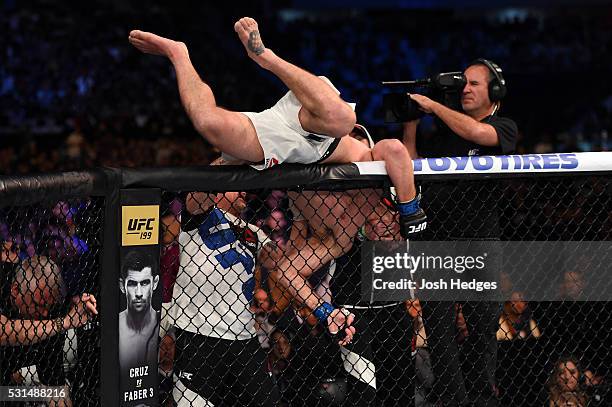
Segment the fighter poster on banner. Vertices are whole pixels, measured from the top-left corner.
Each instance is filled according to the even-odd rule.
[[[122,406],[153,406],[158,404],[158,346],[161,300],[159,265],[159,234],[161,191],[157,189],[136,189],[134,190],[121,190],[121,228],[120,277],[118,283],[120,291],[120,302],[118,324],[119,340],[120,400]]]

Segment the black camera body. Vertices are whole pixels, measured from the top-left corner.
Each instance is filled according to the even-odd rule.
[[[430,98],[454,110],[461,111],[461,105],[460,101],[462,92],[467,82],[465,75],[461,72],[449,72],[447,73],[441,73],[426,79],[410,81],[381,82],[385,86],[403,86],[407,88],[421,87],[425,89],[422,93],[426,94]],[[418,103],[411,99],[407,92],[393,92],[384,94],[383,99],[384,117],[385,123],[400,123],[415,120],[423,117],[424,113],[419,107]]]

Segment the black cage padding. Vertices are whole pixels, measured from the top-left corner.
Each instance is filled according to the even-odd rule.
[[[50,174],[15,176],[0,176],[0,207],[11,206],[22,206],[47,201],[92,196],[100,196],[104,195],[108,180],[108,175],[104,170],[100,170],[67,172]]]

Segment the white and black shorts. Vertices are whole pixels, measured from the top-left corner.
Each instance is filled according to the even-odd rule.
[[[246,340],[230,340],[204,336],[176,328],[176,356],[174,368],[175,382],[173,397],[178,406],[224,406],[228,405],[246,407],[275,406],[279,396],[271,376],[266,370],[266,355],[256,337]]]
[[[261,112],[240,112],[250,119],[254,126],[264,153],[264,161],[250,165],[255,169],[262,170],[284,162],[308,164],[321,162],[330,156],[339,144],[341,138],[335,138],[324,135],[312,133],[303,129],[299,120],[299,112],[302,106],[293,92],[289,91],[272,107]],[[230,162],[234,159],[224,153],[224,158]],[[336,90],[326,77],[320,77]]]

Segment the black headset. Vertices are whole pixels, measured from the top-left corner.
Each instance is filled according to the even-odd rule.
[[[470,63],[468,67],[475,65],[483,65],[487,67],[490,72],[494,75],[494,79],[491,80],[488,85],[488,92],[490,101],[494,103],[502,100],[506,94],[507,90],[505,80],[502,75],[502,69],[498,65],[491,61],[483,58],[479,58]]]

